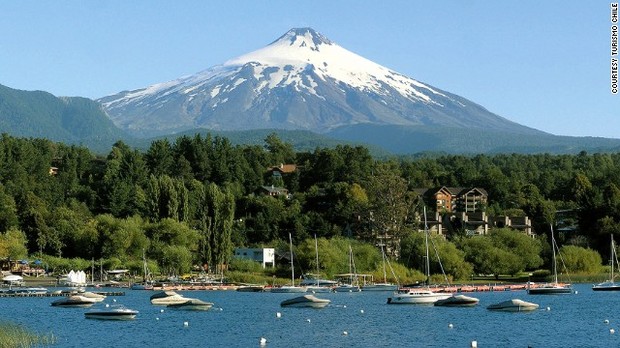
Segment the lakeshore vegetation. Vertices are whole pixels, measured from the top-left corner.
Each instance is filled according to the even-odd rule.
[[[274,247],[284,254],[288,249],[288,233],[292,233],[296,262],[303,273],[316,271],[315,236],[319,244],[320,270],[326,276],[348,272],[348,249],[351,244],[358,272],[382,276],[382,254],[375,244],[378,235],[393,243],[386,249],[394,272],[401,282],[423,281],[423,234],[419,233],[424,202],[414,188],[447,186],[482,187],[489,193],[488,205],[481,207],[489,215],[530,216],[536,235],[535,239],[508,229],[493,229],[488,236],[468,237],[461,228],[451,228],[446,238],[432,237],[436,250],[431,257],[440,257],[447,274],[454,280],[470,280],[473,274],[514,275],[525,273],[549,274],[551,254],[549,226],[557,221],[557,211],[572,211],[569,223],[577,227],[571,232],[557,235],[567,272],[589,274],[602,272],[603,257],[609,256],[609,235],[620,235],[620,153],[538,154],[457,155],[433,154],[375,159],[364,146],[340,146],[297,152],[273,133],[266,137],[263,145],[232,145],[227,138],[216,136],[181,136],[174,141],[154,140],[146,151],[134,150],[119,140],[107,154],[94,154],[88,148],[32,138],[18,138],[5,134],[0,137],[0,260],[39,259],[39,266],[57,274],[73,269],[89,271],[93,265],[106,269],[127,268],[140,275],[145,254],[150,272],[163,275],[181,275],[201,269],[219,274],[225,267],[228,278],[240,281],[286,278],[289,271],[286,260],[273,270],[259,270],[255,264],[231,258],[234,247]],[[296,171],[275,176],[267,169],[282,164],[296,164]],[[260,190],[271,188],[287,188],[286,194],[271,197]]]

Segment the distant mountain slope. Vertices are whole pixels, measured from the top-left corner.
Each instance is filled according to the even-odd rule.
[[[284,129],[298,129],[324,133],[340,127],[363,124],[413,126],[435,126],[484,129],[520,134],[543,134],[539,131],[507,120],[466,99],[415,80],[366,59],[343,48],[310,28],[292,29],[268,46],[193,75],[133,91],[127,91],[99,99],[116,125],[133,134],[143,136],[165,134],[198,128],[217,130]]]
[[[115,126],[106,115],[99,103],[89,99],[78,97],[56,97],[49,93],[41,91],[25,91],[13,89],[0,84],[0,132],[5,132],[14,136],[46,138],[55,141],[70,143],[80,143],[95,149],[109,148],[116,140],[129,138],[127,134]]]
[[[331,138],[354,142],[364,142],[373,144],[394,154],[410,154],[422,152],[438,152],[470,154],[479,153],[521,153],[525,154],[534,153],[551,153],[555,154],[570,153],[577,153],[581,151],[598,152],[620,151],[620,139],[589,137],[556,136],[545,133],[535,134],[517,134],[493,130],[443,127],[415,126],[394,126],[356,125],[339,128],[325,134]]]

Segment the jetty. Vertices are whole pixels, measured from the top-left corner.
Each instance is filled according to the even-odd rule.
[[[79,292],[58,291],[48,292],[30,292],[12,291],[0,291],[0,298],[22,298],[45,297],[65,297],[73,295],[79,295]],[[124,296],[126,292],[97,292],[93,291],[93,293],[106,296]]]

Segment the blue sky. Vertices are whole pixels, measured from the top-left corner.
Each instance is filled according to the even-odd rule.
[[[593,136],[620,138],[620,95],[610,93],[610,0],[577,1],[535,0],[403,1],[325,0],[302,1],[264,0],[240,1],[163,1],[151,0],[65,1],[7,0],[0,3],[0,84],[22,90],[44,90],[58,96],[80,96],[96,98],[169,80],[194,73],[269,44],[292,27],[312,27],[343,47],[382,65],[420,81],[467,98],[512,121],[558,135]]]

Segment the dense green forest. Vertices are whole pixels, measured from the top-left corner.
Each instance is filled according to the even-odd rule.
[[[346,250],[352,243],[359,269],[375,271],[382,257],[376,245],[376,236],[386,236],[395,243],[390,250],[394,266],[414,280],[423,264],[422,240],[419,231],[424,203],[413,188],[448,186],[481,187],[489,193],[487,215],[525,214],[531,217],[537,237],[533,239],[514,231],[499,229],[484,237],[468,237],[456,231],[445,238],[432,238],[447,272],[454,279],[467,279],[473,274],[514,274],[548,267],[550,248],[548,241],[549,225],[556,224],[556,211],[573,210],[576,231],[558,236],[568,268],[576,272],[597,272],[609,252],[609,235],[620,235],[620,153],[606,153],[567,155],[531,155],[509,154],[467,156],[459,155],[414,156],[377,160],[364,147],[342,145],[299,153],[272,133],[266,137],[263,145],[232,145],[228,139],[209,135],[181,136],[172,143],[168,140],[154,140],[146,152],[133,149],[122,142],[115,143],[106,156],[97,156],[86,148],[38,139],[17,138],[4,134],[0,137],[0,259],[42,258],[50,268],[67,267],[89,269],[91,260],[104,260],[108,268],[123,267],[140,270],[144,251],[149,259],[149,268],[165,274],[183,274],[201,265],[216,273],[219,265],[230,265],[234,246],[270,246],[286,251],[289,232],[298,250],[302,270],[314,270],[314,236],[318,238],[322,246],[321,268],[330,275],[346,269]],[[297,171],[276,177],[267,168],[295,163]],[[288,188],[289,195],[274,197],[263,194],[260,188],[273,186]]]

